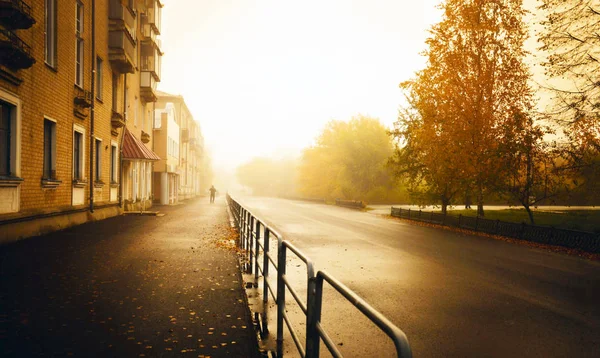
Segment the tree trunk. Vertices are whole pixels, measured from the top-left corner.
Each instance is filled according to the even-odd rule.
[[[471,194],[469,189],[466,189],[465,194],[465,209],[471,209]]]
[[[449,200],[445,198],[442,198],[442,206],[441,211],[442,209],[442,214],[446,215],[447,211],[447,208],[449,204]]]
[[[478,190],[477,199],[477,216],[484,217],[483,200],[483,189],[480,183]]]
[[[530,223],[531,225],[535,225],[533,213],[530,206],[528,205],[524,205],[525,209],[529,217]]]

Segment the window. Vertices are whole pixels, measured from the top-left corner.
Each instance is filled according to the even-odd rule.
[[[84,49],[84,44],[82,36],[83,30],[83,6],[80,2],[76,2],[76,69],[75,84],[83,88],[83,71]]]
[[[110,175],[110,179],[111,183],[117,183],[117,147],[114,143],[111,146],[111,154]]]
[[[45,62],[51,67],[55,68],[57,64],[57,33],[56,0],[46,0],[45,3]]]
[[[83,152],[84,148],[83,137],[83,133],[78,130],[74,131],[73,144],[73,178],[76,180],[83,180],[83,173],[84,169],[83,168],[84,154]]]
[[[102,149],[102,141],[96,138],[95,143],[95,181],[97,182],[101,182],[102,172],[102,167],[101,163],[102,155],[101,157]]]
[[[97,56],[96,63],[96,98],[100,100],[102,100],[103,96],[102,94],[103,90],[103,62],[101,58]]]
[[[118,112],[118,92],[119,76],[117,73],[113,73],[112,78],[112,110],[116,112]]]
[[[43,175],[43,179],[56,179],[56,123],[53,121],[48,119],[44,119],[44,156]]]
[[[9,176],[13,175],[11,168],[12,162],[11,160],[13,156],[11,148],[14,128],[12,119],[15,107],[6,102],[0,101],[0,176]]]

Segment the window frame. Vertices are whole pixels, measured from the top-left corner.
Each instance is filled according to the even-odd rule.
[[[103,99],[103,62],[104,64],[103,60],[100,56],[96,56],[96,98],[100,101],[104,100]]]
[[[94,179],[95,183],[104,183],[101,179],[102,175],[102,139],[96,137],[95,139],[94,148],[95,154],[94,152],[95,157],[94,168],[94,174],[95,178]]]
[[[112,109],[114,112],[118,112],[118,98],[119,90],[118,92],[119,86],[119,74],[113,71],[112,76]]]
[[[74,125],[73,130],[73,134],[72,138],[73,142],[73,161],[72,165],[73,167],[72,172],[73,182],[81,182],[85,180],[85,128],[78,125]],[[75,157],[76,139],[76,133],[80,136],[79,141],[79,145],[78,158]],[[77,168],[79,171],[79,173],[76,172],[76,162],[77,164]]]
[[[2,101],[3,105],[0,108],[0,117],[4,119],[4,114],[7,114],[5,134],[0,138],[2,139],[6,138],[6,143],[3,143],[2,150],[6,149],[6,153],[0,153],[0,154],[6,161],[6,171],[0,171],[0,176],[10,177],[12,174],[12,152],[13,126],[13,116],[14,106],[7,102]],[[6,106],[6,110],[4,109]]]
[[[3,102],[12,107],[9,124],[10,128],[9,137],[10,142],[7,153],[9,158],[8,168],[9,168],[8,176],[0,174],[0,180],[5,180],[20,179],[21,173],[20,169],[21,159],[21,117],[22,115],[21,100],[17,97],[5,91],[0,88],[0,101]]]
[[[57,121],[46,116],[45,115],[43,124],[44,126],[44,139],[43,143],[44,153],[43,169],[43,173],[42,180],[57,180],[56,171],[57,158],[56,137],[56,129]],[[48,153],[47,125],[50,125],[50,152]]]
[[[45,52],[44,61],[49,67],[55,70],[57,69],[58,60],[57,41],[57,27],[58,23],[57,18],[57,0],[45,0],[45,14],[44,18],[45,22],[44,26],[44,36],[45,34],[44,43]]]
[[[117,177],[118,169],[118,145],[116,142],[112,141],[111,140],[110,167],[110,183],[113,184],[117,184],[118,182],[118,175]]]
[[[75,22],[76,26],[75,31],[76,42],[75,73],[75,84],[83,89],[84,83],[84,62],[85,50],[83,37],[84,25],[84,9],[83,5],[80,1],[76,1],[76,13]]]

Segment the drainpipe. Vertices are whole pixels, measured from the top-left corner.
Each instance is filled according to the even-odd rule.
[[[95,89],[96,67],[96,53],[95,44],[96,40],[95,15],[95,0],[92,0],[91,19],[91,58],[92,56],[91,62],[92,66],[91,73],[91,91],[90,126],[90,182],[89,186],[90,190],[89,209],[92,214],[94,211],[94,159],[95,135],[94,131],[95,109]]]
[[[121,207],[123,203],[123,195],[124,187],[123,176],[124,178],[123,171],[123,151],[124,133],[126,129],[127,119],[126,113],[127,113],[126,103],[127,93],[126,95],[127,87],[127,73],[123,73],[123,116],[125,124],[122,130],[120,150],[120,156],[119,160],[120,164],[119,176],[120,174],[119,181],[120,186],[119,197],[119,203]]]
[[[152,150],[155,154],[155,140],[154,136],[155,118],[155,106],[156,102],[153,102],[152,106],[151,125],[151,134],[152,146]],[[154,194],[154,167],[155,161],[151,162],[150,188],[151,196],[150,194],[151,199],[151,203],[153,206]]]

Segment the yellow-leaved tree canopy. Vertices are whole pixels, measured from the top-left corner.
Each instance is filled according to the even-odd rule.
[[[362,200],[372,203],[381,202],[407,202],[405,193],[394,178],[386,164],[395,149],[386,127],[377,119],[359,115],[348,121],[333,120],[328,123],[323,131],[317,139],[315,145],[304,150],[299,166],[298,181],[298,190],[301,196],[315,198]]]

